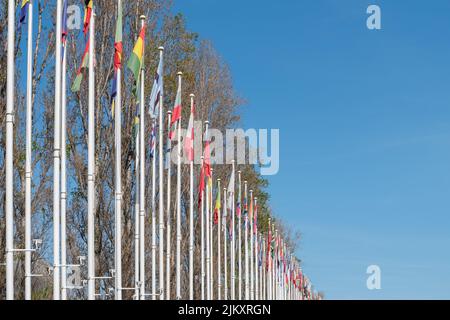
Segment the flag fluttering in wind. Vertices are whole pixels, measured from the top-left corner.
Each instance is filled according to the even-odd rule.
[[[254,221],[253,223],[254,231],[253,229],[255,236],[257,233],[257,223],[258,207],[256,203],[255,202],[254,210],[254,214],[253,212],[254,217]]]
[[[145,38],[145,33],[146,25],[144,24],[141,29],[137,40],[135,45],[131,56],[128,61],[127,66],[133,74],[135,79],[135,86],[133,92],[137,97],[137,93],[139,86],[140,76],[140,72],[142,67],[143,57]]]
[[[83,79],[83,73],[85,68],[88,68],[89,64],[89,38],[86,44],[85,50],[82,57],[82,61],[77,73],[76,77],[71,88],[72,92],[78,92],[80,89],[81,83]]]
[[[156,138],[156,121],[154,121],[152,127],[150,139],[150,157],[153,158],[155,154]]]
[[[172,113],[172,116],[170,126],[169,136],[170,140],[173,140],[177,127],[176,129],[179,120],[181,120],[181,88],[179,85],[178,87],[175,102]]]
[[[85,3],[84,18],[83,29],[83,33],[86,35],[89,28],[93,5],[93,0],[85,0],[84,3]]]
[[[114,76],[112,84],[111,99],[111,113],[114,118],[115,99],[117,92],[117,83],[118,79],[117,70],[121,68],[122,60],[123,49],[122,40],[122,9],[120,6],[118,9],[118,15],[116,23],[116,29],[114,47]]]
[[[221,199],[219,187],[220,187],[219,182],[218,184],[218,188],[216,197],[216,201],[214,211],[214,224],[217,225],[221,207]]]
[[[63,7],[62,21],[61,30],[61,44],[62,46],[61,59],[63,59],[65,50],[67,37],[68,33],[67,24],[67,0],[64,0]]]
[[[158,65],[157,73],[156,73],[151,93],[149,105],[149,112],[150,116],[154,119],[158,117],[159,110],[158,106],[161,95],[162,97],[163,91],[163,63],[162,58],[161,58]]]
[[[199,183],[198,192],[198,207],[200,208],[201,205],[203,200],[202,197],[203,193],[205,190],[205,177],[204,166],[201,166],[200,171]]]
[[[25,23],[26,18],[28,10],[28,7],[30,3],[30,0],[22,0],[21,8],[20,12],[19,23],[19,27],[23,24]]]
[[[193,161],[194,159],[194,121],[195,105],[193,104],[191,108],[191,112],[188,125],[186,136],[184,142],[184,150],[188,161]]]

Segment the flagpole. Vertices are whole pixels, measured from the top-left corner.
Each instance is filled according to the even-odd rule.
[[[32,9],[33,5],[33,1],[30,1],[28,7],[28,24],[27,59],[27,87],[26,102],[27,106],[26,119],[26,157],[25,188],[25,266],[25,300],[31,300],[31,241],[31,189],[32,169],[31,165],[32,157],[31,147],[32,141],[32,65],[33,61],[32,56],[32,40],[33,42],[32,34],[33,14]]]
[[[121,249],[122,243],[122,200],[121,166],[121,115],[122,108],[121,97],[121,73],[122,67],[121,63],[117,69],[116,90],[117,90],[114,105],[115,103],[115,113],[114,117],[115,121],[115,188],[116,195],[115,216],[115,300],[122,300],[122,253]],[[118,16],[121,15],[122,0],[118,0]]]
[[[14,138],[13,134],[14,126],[14,97],[15,91],[14,87],[15,83],[14,77],[15,67],[14,55],[15,31],[15,0],[8,0],[8,27],[7,62],[7,94],[6,117],[6,150],[5,163],[6,171],[5,202],[6,234],[6,300],[14,300],[14,226],[13,203],[13,148]],[[55,200],[54,205],[55,208]]]
[[[176,261],[176,297],[179,301],[181,298],[181,114],[178,121],[177,128],[177,232]],[[182,71],[177,73],[179,87],[181,88]]]
[[[60,196],[61,200],[61,267],[61,300],[67,300],[67,268],[66,225],[66,201],[67,197],[66,160],[66,63],[67,65],[66,57],[67,51],[65,47],[63,52],[62,63],[62,73],[61,104],[61,192]]]
[[[152,300],[156,300],[156,241],[156,148],[152,145],[151,148],[153,149],[152,168],[152,200],[151,204],[152,212]],[[153,119],[152,128],[153,135],[157,133],[155,131],[156,123],[156,119]],[[156,143],[156,138],[152,135],[152,143],[153,145],[153,139],[155,139],[154,143]]]
[[[221,215],[220,208],[217,213],[217,275],[218,291],[217,289],[218,296],[218,300],[221,300],[221,292],[222,288],[221,281],[221,235],[220,237],[221,231]],[[220,194],[221,190],[220,187],[220,183],[221,179],[217,179],[217,191],[219,199],[220,199]]]
[[[213,265],[214,258],[213,231],[214,222],[213,211],[213,182],[212,184],[213,178],[213,170],[212,168],[210,169],[211,173],[211,187],[209,191],[210,197],[209,195],[209,200],[210,222],[210,252],[211,250],[210,257],[210,299],[212,300],[214,299],[213,286],[214,288],[213,282],[214,284],[214,272]]]
[[[193,168],[193,156],[190,162],[190,203],[189,226],[189,231],[190,235],[189,240],[189,299],[192,300],[194,299],[194,286],[193,282],[194,278],[194,202],[193,191],[194,187]],[[191,103],[191,113],[193,112],[194,104],[194,99],[195,95],[190,93]]]
[[[250,299],[249,286],[249,267],[248,246],[248,225],[249,221],[248,216],[248,208],[249,207],[245,208],[246,212],[246,214],[244,218],[245,220],[244,240],[245,242],[244,248],[245,252],[245,300],[249,300]],[[246,202],[246,206],[248,205],[247,202],[248,201],[247,194],[247,181],[244,181],[244,197]]]
[[[166,264],[166,292],[167,296],[166,299],[170,301],[171,295],[171,289],[170,285],[171,277],[171,223],[172,219],[171,212],[171,156],[171,151],[170,149],[166,156],[167,158],[166,160],[168,165],[167,172],[167,232],[166,237],[167,235]],[[168,110],[168,129],[170,127],[172,112]],[[160,282],[162,278],[160,273]],[[161,144],[160,147],[161,150]]]
[[[242,200],[241,195],[242,197],[241,190],[241,171],[238,171],[238,179],[239,183],[238,190],[239,193],[238,197],[239,205],[238,228],[238,294],[239,300],[242,300],[242,235],[241,237],[242,223],[241,219],[242,213]]]
[[[206,220],[205,218],[206,228],[206,294],[207,300],[211,300],[210,279],[211,281],[210,274],[211,269],[210,266],[210,233],[209,228],[210,230],[209,215],[209,179],[206,184],[205,193],[205,206],[206,210],[205,214]],[[209,122],[205,120],[205,133],[208,133],[208,128]]]
[[[231,190],[232,196],[231,210],[230,210],[232,215],[231,219],[232,223],[231,229],[232,228],[232,235],[231,256],[231,281],[232,279],[231,288],[231,300],[235,300],[235,197],[234,192],[235,194],[234,185],[234,179],[235,165],[235,161],[233,158],[232,163],[233,187],[233,190]]]
[[[204,204],[204,190],[201,190],[201,196],[200,194],[201,200],[200,204],[201,208],[201,261],[201,300],[204,300],[205,296],[205,242],[205,238],[204,229],[205,225]],[[201,156],[201,170],[203,170],[204,160],[204,156]],[[204,177],[201,173],[200,178],[200,179],[204,179]]]
[[[95,202],[95,88],[94,67],[95,39],[94,35],[95,21],[96,16],[94,12],[94,8],[92,8],[92,16],[90,20],[89,37],[90,44],[89,47],[89,93],[88,97],[89,101],[88,106],[88,300],[95,300],[95,259],[94,236]]]
[[[134,240],[135,272],[135,292],[134,299],[139,301],[140,297],[139,293],[140,291],[140,270],[139,257],[140,259],[139,250],[140,229],[139,226],[140,222],[139,213],[140,212],[139,207],[140,203],[139,198],[139,182],[140,150],[140,141],[139,136],[140,134],[139,125],[136,121],[139,121],[139,119],[136,115],[135,119],[135,127],[136,132],[135,143],[135,217]]]
[[[158,203],[159,209],[159,288],[160,300],[164,300],[164,233],[164,186],[163,182],[164,178],[163,161],[164,154],[163,150],[163,88],[162,86],[159,96],[159,205]],[[163,62],[163,55],[164,47],[161,46],[157,49],[159,50],[161,65]],[[159,76],[163,79],[163,73]]]
[[[250,200],[251,204],[250,205],[252,209],[251,212],[251,216],[249,219],[249,227],[250,247],[249,251],[250,259],[250,299],[254,301],[254,261],[253,240],[253,213],[254,215],[253,208],[253,190],[250,190]]]
[[[258,288],[258,283],[259,279],[258,272],[258,264],[259,266],[258,259],[258,244],[257,221],[257,197],[255,197],[254,204],[254,211],[253,215],[254,219],[254,227],[253,231],[254,243],[254,278],[255,276],[254,283],[254,288],[255,286],[254,293],[254,299],[257,300],[259,299]]]
[[[145,213],[145,193],[146,189],[145,180],[145,167],[146,163],[145,158],[145,96],[144,92],[145,88],[145,74],[143,66],[140,71],[140,123],[139,121],[140,129],[140,177],[140,186],[139,190],[140,194],[139,201],[140,199],[139,211],[140,221],[139,225],[140,229],[139,236],[140,234],[140,260],[139,258],[140,266],[140,292],[141,300],[146,300],[145,283]],[[142,29],[145,25],[146,16],[141,14],[140,19]],[[142,60],[141,65],[144,65],[144,55],[145,43],[142,50]]]
[[[224,258],[224,300],[228,300],[228,288],[227,269],[228,264],[227,247],[227,218],[226,220],[227,214],[227,189],[223,188],[224,199],[223,200],[223,230]]]

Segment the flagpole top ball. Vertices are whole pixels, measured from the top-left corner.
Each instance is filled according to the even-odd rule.
[[[216,180],[219,182],[222,180],[220,178]]]
[[[146,16],[144,15],[140,15],[140,20],[145,20],[146,18]]]
[[[253,193],[253,190],[249,190],[250,193]]]
[[[192,98],[196,97],[195,96],[195,94],[191,93],[190,96]]]
[[[237,171],[238,174],[242,174],[241,173],[240,169],[239,171]]]
[[[232,161],[232,164],[236,163],[235,162],[234,158]]]
[[[244,184],[247,184],[247,181],[244,181]]]
[[[163,51],[164,51],[164,47],[162,46],[160,46],[159,45],[158,50]]]
[[[204,156],[201,156],[201,160],[205,159],[204,158]]]
[[[180,70],[177,74],[178,76],[182,76],[183,74]]]

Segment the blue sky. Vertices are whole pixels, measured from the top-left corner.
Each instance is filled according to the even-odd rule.
[[[186,16],[189,28],[212,42],[230,67],[237,92],[249,101],[243,109],[243,127],[280,128],[281,149],[279,174],[270,178],[271,204],[278,215],[302,232],[303,238],[297,253],[304,261],[304,269],[317,287],[331,299],[437,299],[450,298],[450,232],[450,39],[450,2],[446,0],[425,1],[303,0],[268,1],[264,0],[174,0],[175,9]],[[371,31],[366,28],[366,8],[371,4],[380,5],[382,13],[382,31]],[[379,265],[382,273],[381,290],[369,291],[366,287],[366,268],[372,264]]]

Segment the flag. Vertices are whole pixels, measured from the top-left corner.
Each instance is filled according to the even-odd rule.
[[[193,161],[194,159],[194,120],[195,106],[194,103],[191,107],[191,112],[188,125],[186,136],[184,142],[184,148],[186,156],[189,161]]]
[[[251,194],[250,199],[250,203],[248,213],[248,219],[250,219],[250,222],[252,218],[253,220],[253,194]],[[251,233],[251,230],[250,231]]]
[[[218,218],[220,213],[221,205],[221,200],[219,187],[220,187],[218,183],[218,188],[217,192],[216,201],[214,212],[214,224],[217,225],[218,223]]]
[[[20,12],[19,23],[19,27],[23,24],[25,23],[26,18],[28,10],[28,7],[30,3],[30,0],[22,0],[21,8]]]
[[[204,135],[205,145],[203,154],[204,158],[205,175],[208,177],[211,177],[211,166],[210,147],[210,142],[209,131],[210,130],[206,129]]]
[[[204,170],[204,166],[201,166],[200,171],[199,184],[198,193],[199,191],[198,200],[198,207],[200,207],[203,199],[202,198],[203,193],[205,189],[205,181]]]
[[[136,96],[138,91],[140,78],[140,73],[142,66],[143,62],[143,58],[145,38],[145,30],[146,26],[145,23],[142,27],[135,45],[131,56],[128,61],[127,66],[133,74],[135,79],[135,86],[133,92]]]
[[[118,9],[118,15],[116,23],[116,29],[114,47],[114,75],[112,83],[111,96],[111,113],[114,118],[115,99],[117,92],[117,81],[119,80],[117,76],[117,70],[121,68],[122,60],[123,49],[122,40],[122,8],[121,5]]]
[[[150,146],[150,157],[153,158],[155,154],[156,138],[156,121],[153,121],[152,130],[151,129]]]
[[[230,211],[232,208],[232,197],[234,193],[235,189],[235,174],[234,169],[231,174],[227,190],[228,196],[228,203],[230,203]]]
[[[84,20],[83,27],[83,33],[86,35],[89,28],[93,5],[93,0],[85,0]]]
[[[158,105],[161,97],[163,93],[163,62],[162,58],[161,58],[158,65],[157,73],[156,73],[151,93],[149,107],[149,112],[150,116],[154,119],[158,117],[159,110]]]
[[[173,108],[171,121],[170,126],[169,137],[172,141],[173,140],[175,133],[177,124],[180,119],[181,121],[181,87],[179,84],[178,87],[174,106]],[[181,141],[177,142],[180,143],[180,142]]]
[[[88,38],[83,56],[82,57],[82,61],[77,73],[76,77],[73,83],[71,88],[72,92],[78,92],[80,89],[81,83],[83,79],[83,72],[85,68],[88,68],[89,64],[89,40]]]
[[[63,58],[66,45],[66,41],[68,33],[67,24],[67,0],[64,0],[63,7],[62,21],[61,28],[61,47],[62,45],[61,52],[61,61]]]
[[[254,211],[254,224],[253,222],[254,230],[254,234],[257,234],[257,223],[258,207],[256,203],[255,202]]]

